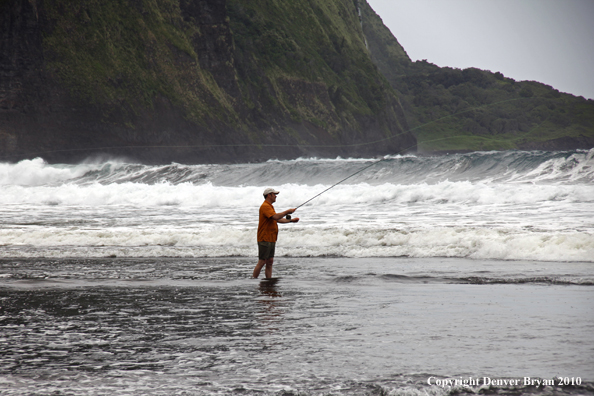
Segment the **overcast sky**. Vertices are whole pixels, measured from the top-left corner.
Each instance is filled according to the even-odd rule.
[[[459,68],[475,67],[501,73],[516,80],[535,80],[552,86],[558,90],[594,100],[594,0],[368,0],[369,4],[383,20],[413,61],[424,59],[439,66],[447,66]]]

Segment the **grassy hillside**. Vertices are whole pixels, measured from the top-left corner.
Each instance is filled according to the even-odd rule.
[[[106,112],[102,115],[109,119],[113,112],[118,112],[116,119],[132,127],[138,115],[152,109],[158,97],[166,98],[175,106],[181,106],[188,118],[199,123],[208,116],[227,121],[238,121],[226,94],[216,83],[211,74],[200,67],[197,53],[192,43],[193,38],[202,34],[198,25],[183,15],[179,0],[139,1],[112,1],[90,0],[82,2],[75,0],[45,0],[43,6],[48,27],[44,32],[43,44],[47,70],[59,79],[72,95],[85,102],[98,105]]]
[[[375,63],[398,92],[405,111],[407,120],[418,140],[418,149],[424,152],[470,150],[499,150],[525,148],[559,149],[580,147],[585,148],[594,147],[594,101],[562,93],[552,87],[533,81],[515,81],[498,73],[471,68],[467,69],[441,68],[426,61],[411,62],[406,54],[375,12],[365,3],[364,12],[364,28]]]
[[[382,75],[378,73],[367,52],[356,11],[351,1],[336,1],[314,2],[301,0],[252,2],[237,0],[230,0],[228,4],[230,23],[234,36],[238,64],[242,66],[238,69],[243,92],[248,92],[266,85],[268,79],[272,83],[273,95],[271,99],[273,105],[289,112],[296,121],[306,119],[336,134],[345,126],[359,128],[356,116],[371,116],[387,107],[394,94]],[[306,102],[304,98],[292,97],[291,91],[284,88],[300,80],[317,84],[328,94],[314,95],[313,102]],[[326,96],[332,104],[324,103]]]
[[[415,149],[415,139],[408,129],[396,92],[370,59],[358,14],[358,1],[344,0],[311,1],[183,0],[50,0],[38,1],[5,0],[0,5],[0,55],[0,67],[10,79],[0,86],[0,133],[3,140],[11,142],[10,148],[0,148],[0,155],[11,155],[13,159],[39,153],[61,161],[70,161],[99,151],[135,157],[148,162],[177,161],[195,162],[263,160],[273,157],[294,157],[302,155],[375,155]],[[24,60],[31,65],[22,72]]]
[[[41,155],[52,161],[77,161],[96,154],[122,155],[148,162],[203,162],[252,161],[308,155],[329,156],[367,156],[416,150],[427,152],[529,148],[558,149],[594,146],[594,102],[568,95],[540,83],[514,81],[498,73],[474,69],[440,68],[425,61],[413,62],[365,0],[198,0],[1,0],[0,13],[0,159],[16,160]]]

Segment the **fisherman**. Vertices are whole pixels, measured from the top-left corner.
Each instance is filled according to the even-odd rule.
[[[265,278],[272,278],[272,269],[276,243],[278,234],[278,227],[277,223],[285,223],[298,222],[300,218],[285,218],[286,215],[294,213],[297,208],[288,209],[283,212],[276,213],[273,205],[279,192],[272,188],[266,188],[263,193],[265,200],[259,210],[259,222],[257,234],[258,250],[258,254],[259,260],[253,272],[253,278],[258,278],[262,268],[265,264]]]

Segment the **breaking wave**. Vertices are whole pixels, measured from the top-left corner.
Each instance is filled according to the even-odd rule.
[[[106,256],[161,257],[253,256],[257,212],[264,187],[274,186],[281,191],[276,207],[280,209],[300,206],[335,183],[371,164],[369,168],[311,201],[297,211],[303,222],[283,228],[277,254],[294,257],[338,256],[343,257],[460,257],[484,259],[594,262],[594,149],[589,151],[543,152],[479,152],[439,157],[397,156],[374,159],[324,159],[308,158],[252,164],[218,165],[143,165],[114,161],[73,165],[50,165],[39,158],[12,164],[0,164],[0,220],[5,226],[0,229],[0,257],[102,257]]]
[[[331,184],[374,162],[378,163],[350,180],[347,184],[367,183],[376,185],[386,183],[398,184],[423,183],[433,184],[447,180],[452,181],[530,183],[557,183],[566,184],[594,182],[594,149],[587,151],[582,150],[562,152],[523,151],[481,152],[432,157],[421,157],[410,155],[387,157],[379,159],[330,159],[304,158],[286,161],[271,161],[255,164],[219,165],[186,165],[174,163],[167,165],[144,165],[113,161],[102,163],[85,163],[77,165],[50,165],[40,158],[22,161],[16,164],[0,163],[0,185],[49,186],[70,182],[75,185],[125,183],[149,184],[168,183],[175,185],[186,183],[199,184],[210,183],[222,186],[284,184],[289,177],[292,183],[308,185]]]

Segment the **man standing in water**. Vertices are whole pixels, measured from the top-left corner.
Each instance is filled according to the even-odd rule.
[[[258,248],[258,254],[259,260],[253,272],[253,278],[258,278],[261,270],[265,264],[265,278],[272,278],[272,268],[275,250],[275,246],[278,234],[278,227],[277,223],[285,223],[298,222],[299,218],[286,219],[285,216],[294,212],[297,208],[288,209],[283,212],[276,213],[272,204],[276,201],[276,196],[280,192],[272,188],[267,188],[263,193],[265,200],[261,206],[259,212],[259,222],[257,234]]]

